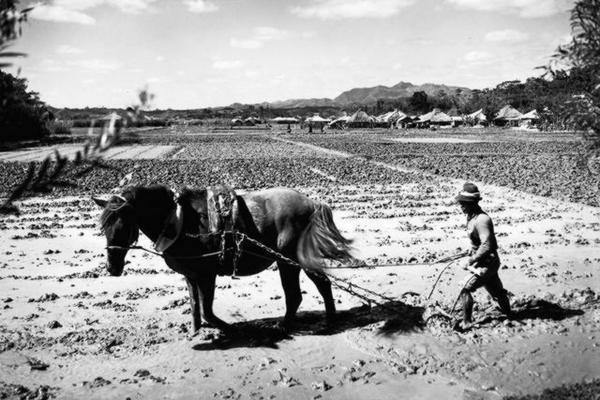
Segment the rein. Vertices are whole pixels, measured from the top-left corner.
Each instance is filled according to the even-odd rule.
[[[192,256],[168,256],[162,253],[154,251],[138,245],[132,246],[108,246],[104,248],[108,249],[129,250],[141,250],[149,253],[155,255],[162,257],[163,259],[167,257],[174,259],[200,259],[207,258],[220,255],[222,253],[221,249],[220,251],[211,252],[200,255]],[[235,248],[226,248],[225,251],[229,251]]]
[[[235,231],[224,231],[224,232],[201,234],[186,234],[186,236],[194,238],[222,235],[229,233],[236,235],[235,247],[223,248],[220,250],[196,256],[167,256],[173,259],[202,259],[212,257],[222,257],[225,251],[236,250],[234,261],[236,265],[242,252],[241,245],[246,240],[254,244],[258,247],[264,250],[267,254],[261,254],[247,250],[242,251],[253,256],[273,261],[281,261],[285,264],[303,268],[299,263],[266,246],[258,241],[247,236],[246,234]],[[369,304],[373,303],[389,311],[395,312],[397,311],[380,301],[393,302],[397,300],[383,295],[358,285],[346,279],[336,276],[329,272],[323,271],[318,271],[331,279],[333,285],[339,289],[359,298]],[[341,269],[378,268],[400,266],[433,265],[448,262],[438,275],[436,280],[427,298],[428,302],[444,272],[457,260],[467,255],[466,252],[427,263],[366,264],[352,266],[322,267],[330,270]],[[106,249],[141,250],[164,258],[168,257],[163,254],[146,248],[142,246],[135,245],[133,246],[107,246]],[[456,306],[455,301],[452,312]],[[379,300],[373,300],[374,296]]]

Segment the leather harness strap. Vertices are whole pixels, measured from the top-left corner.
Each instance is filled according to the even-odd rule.
[[[176,207],[165,220],[162,231],[154,244],[155,250],[162,253],[168,249],[171,245],[177,241],[182,229],[183,223],[182,206],[176,201],[175,201]],[[175,200],[177,199],[178,194],[174,193]]]
[[[209,231],[214,234],[221,234],[219,262],[220,268],[219,275],[236,275],[237,260],[238,256],[229,254],[225,249],[236,245],[236,240],[235,235],[236,229],[234,221],[237,214],[237,196],[234,190],[230,187],[226,185],[218,185],[207,188],[207,210],[209,225]]]

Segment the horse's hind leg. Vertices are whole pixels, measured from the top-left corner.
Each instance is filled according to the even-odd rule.
[[[292,323],[295,318],[298,309],[302,300],[302,297],[299,280],[300,267],[294,266],[280,262],[278,262],[278,267],[286,302],[286,311],[284,319],[284,325],[288,325]]]
[[[334,299],[333,298],[331,286],[331,282],[327,276],[321,272],[315,270],[305,269],[306,274],[310,278],[317,288],[324,300],[327,317],[328,319],[334,317],[336,312]]]
[[[200,329],[201,323],[201,312],[200,307],[199,294],[197,284],[195,281],[190,280],[190,278],[186,277],[186,282],[188,287],[189,293],[191,310],[192,318],[192,325],[193,333]]]

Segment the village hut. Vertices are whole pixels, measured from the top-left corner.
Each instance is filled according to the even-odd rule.
[[[332,120],[324,118],[317,114],[316,114],[311,117],[307,118],[305,121],[309,128],[309,133],[312,133],[313,128],[315,128],[320,129],[322,133],[324,128]]]
[[[522,120],[526,120],[535,121],[540,119],[540,117],[537,111],[535,109],[531,111],[522,115],[520,119]]]
[[[484,126],[487,125],[488,120],[484,113],[483,114],[483,109],[479,109],[473,113],[467,115],[465,119],[470,124],[475,126],[480,125]]]
[[[528,128],[534,126],[539,122],[540,118],[539,114],[538,114],[537,110],[534,109],[522,115],[520,119],[520,126]]]
[[[295,124],[299,122],[299,120],[293,117],[277,117],[270,120],[270,121],[275,124]]]
[[[377,126],[391,128],[395,126],[397,121],[402,118],[406,117],[406,115],[400,111],[394,110],[381,115],[376,118],[376,122]]]
[[[375,118],[368,115],[365,111],[359,110],[349,117],[348,121],[346,123],[348,127],[353,128],[372,128],[375,122]]]
[[[254,126],[261,123],[260,119],[256,117],[252,116],[249,117],[243,120],[244,125],[249,126]]]
[[[452,117],[444,113],[439,109],[435,108],[430,112],[419,117],[417,123],[420,127],[435,126],[451,126],[453,122]]]
[[[347,122],[350,117],[346,115],[341,116],[336,118],[328,124],[328,128],[333,129],[345,129],[346,127]]]
[[[517,126],[523,114],[516,109],[510,105],[506,105],[499,111],[494,119],[494,124],[501,126],[507,126],[505,125],[513,126]]]
[[[403,113],[402,114],[401,112],[402,116],[396,120],[395,125],[397,129],[402,129],[411,128],[415,126],[415,121],[417,121],[419,117],[414,116],[410,116]]]

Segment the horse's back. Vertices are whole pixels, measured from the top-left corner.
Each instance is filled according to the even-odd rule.
[[[308,224],[311,216],[315,209],[315,202],[303,194],[293,189],[281,187],[244,193],[241,197],[242,201],[242,207],[246,207],[250,214],[260,236],[272,246],[280,247],[285,243],[294,241],[302,232]]]
[[[284,187],[273,188],[250,192],[246,193],[241,196],[254,217],[263,220],[293,219],[300,218],[311,215],[314,210],[315,202],[296,190]]]

